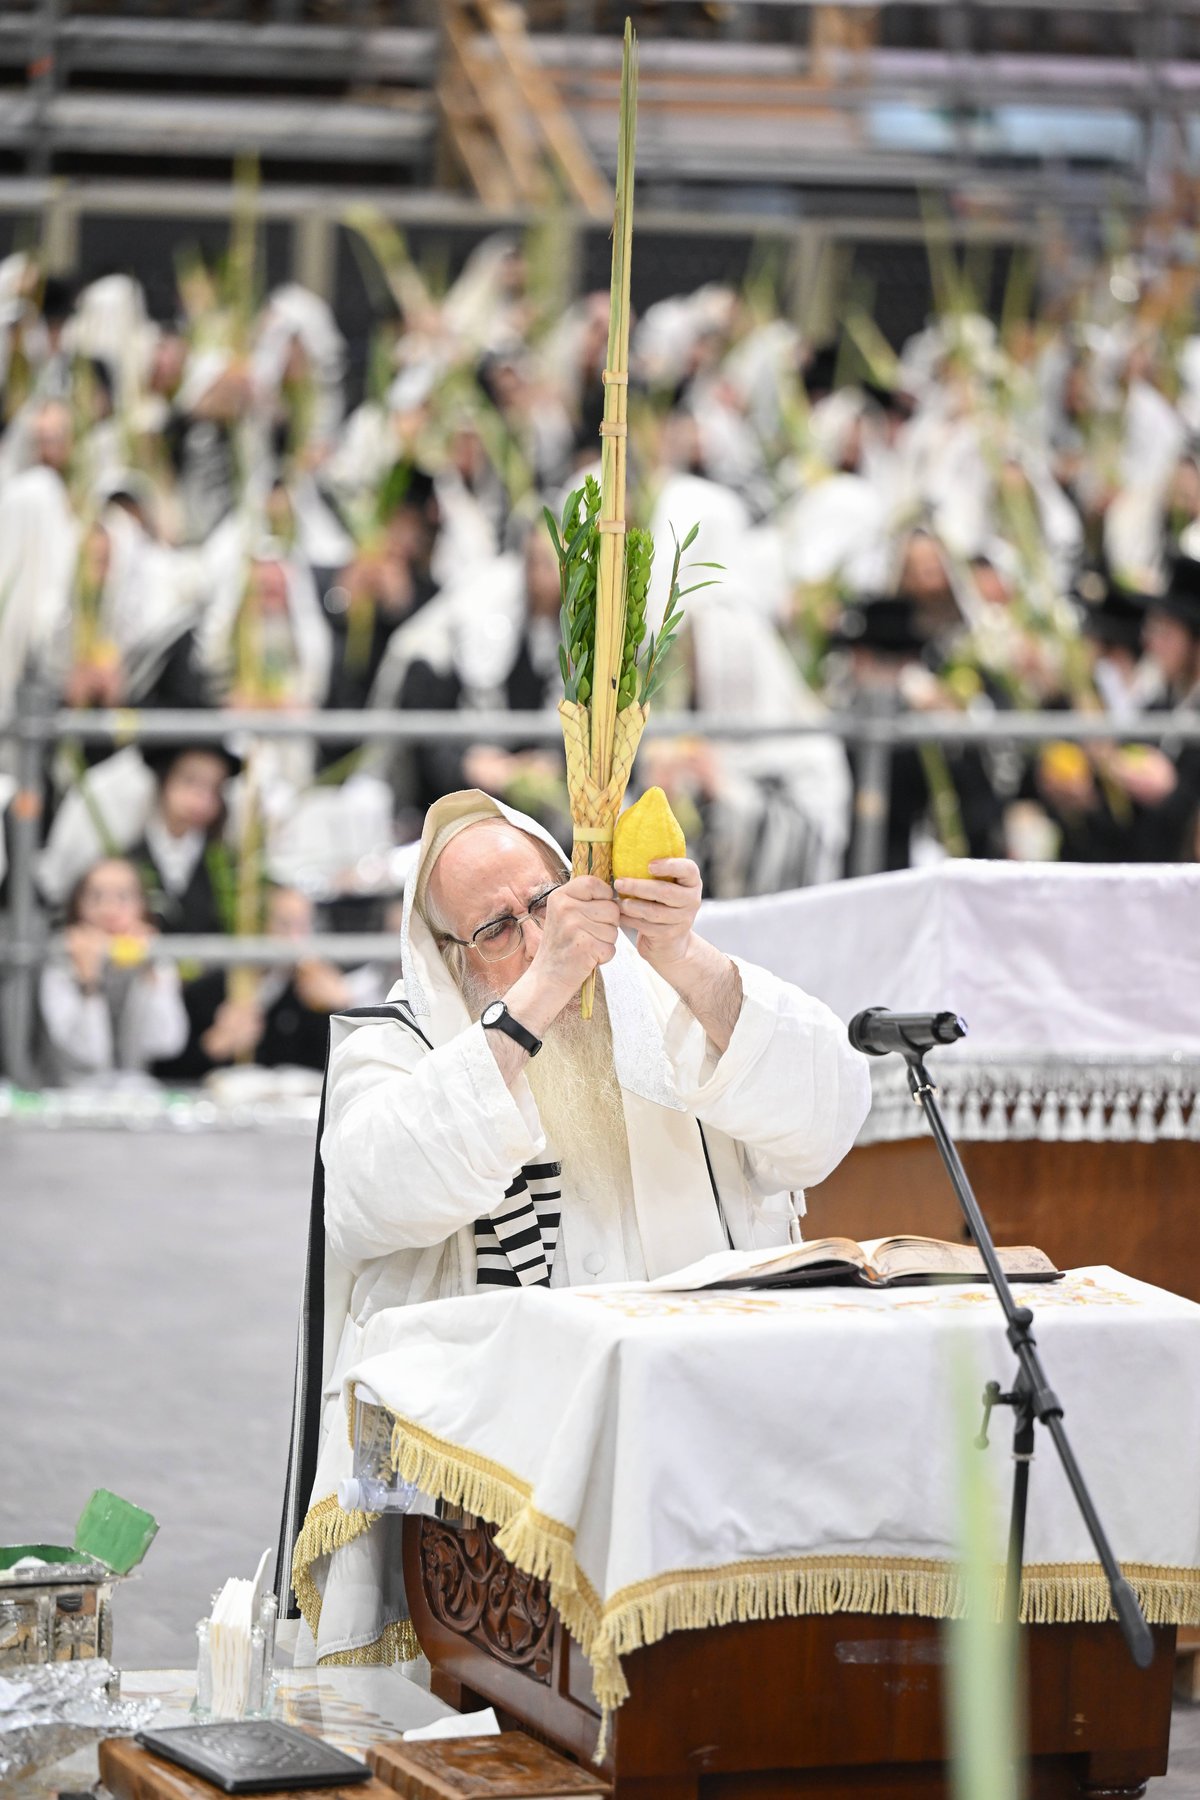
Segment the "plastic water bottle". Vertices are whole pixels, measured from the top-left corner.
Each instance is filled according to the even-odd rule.
[[[409,1511],[418,1491],[413,1484],[403,1481],[391,1464],[392,1418],[383,1408],[369,1400],[360,1388],[356,1396],[353,1475],[338,1482],[338,1504],[342,1510],[378,1513]]]

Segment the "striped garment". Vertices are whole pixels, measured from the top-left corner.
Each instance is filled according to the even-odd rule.
[[[477,1263],[476,1286],[549,1286],[559,1235],[561,1212],[561,1165],[556,1162],[525,1165],[508,1188],[500,1211],[475,1221],[474,1228]]]

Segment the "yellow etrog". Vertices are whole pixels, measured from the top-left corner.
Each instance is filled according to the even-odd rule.
[[[614,878],[651,878],[648,863],[661,858],[686,856],[686,839],[662,789],[651,786],[635,804],[620,815],[615,826],[612,857]]]

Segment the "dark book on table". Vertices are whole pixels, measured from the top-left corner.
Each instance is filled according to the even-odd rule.
[[[228,1793],[281,1792],[357,1784],[371,1781],[370,1768],[315,1736],[272,1720],[212,1722],[145,1731],[137,1734],[137,1743],[147,1750],[174,1763]]]

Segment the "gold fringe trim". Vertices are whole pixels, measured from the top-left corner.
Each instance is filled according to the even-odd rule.
[[[1100,1623],[1115,1619],[1106,1580],[1098,1564],[1046,1565],[1027,1566],[1022,1581],[1021,1622],[1034,1624],[1079,1622]],[[1120,1569],[1135,1591],[1150,1626],[1187,1626],[1200,1624],[1200,1570],[1125,1562]]]
[[[395,1416],[390,1453],[393,1469],[427,1495],[447,1501],[496,1524],[504,1524],[528,1503],[532,1488],[499,1464],[452,1445],[408,1421],[402,1421]]]
[[[357,1649],[329,1653],[318,1658],[319,1667],[350,1666],[377,1666],[412,1661],[423,1653],[410,1619],[389,1621],[378,1639]]]
[[[576,1564],[574,1549],[575,1533],[570,1529],[527,1505],[496,1534],[496,1546],[514,1565],[535,1577],[549,1581],[553,1592],[582,1592],[588,1596],[598,1614],[600,1602]]]
[[[311,1576],[311,1567],[319,1558],[331,1555],[364,1534],[380,1515],[358,1511],[345,1512],[339,1505],[335,1494],[313,1504],[308,1512],[294,1548],[292,1566],[292,1585],[299,1607],[315,1641],[321,1616],[322,1596]]]
[[[886,1614],[943,1618],[960,1618],[965,1610],[963,1582],[955,1566],[935,1561],[811,1558],[796,1561],[746,1562],[717,1570],[676,1571],[617,1592],[607,1600],[590,1650],[596,1699],[613,1710],[628,1694],[619,1659],[674,1632],[777,1617],[843,1613]],[[1099,1623],[1114,1619],[1107,1582],[1098,1564],[1028,1565],[1022,1580],[1021,1621],[1028,1624]],[[1151,1625],[1200,1624],[1200,1571],[1127,1563],[1122,1567]],[[994,1607],[999,1618],[1004,1584],[1004,1569],[995,1571]]]
[[[533,1507],[530,1485],[499,1464],[457,1447],[393,1414],[392,1458],[400,1474],[427,1494],[462,1507],[498,1526],[496,1546],[523,1572],[548,1581],[552,1603],[592,1667],[594,1695],[603,1713],[598,1757],[603,1756],[609,1717],[629,1695],[620,1659],[673,1633],[772,1618],[849,1613],[954,1618],[963,1614],[966,1595],[956,1566],[939,1560],[825,1557],[750,1560],[719,1568],[675,1571],[620,1590],[604,1603],[575,1562],[573,1530]],[[1021,1619],[1028,1624],[1099,1623],[1113,1618],[1107,1584],[1098,1563],[1028,1565],[1023,1576]],[[1200,1570],[1132,1563],[1122,1565],[1151,1625],[1200,1625]],[[996,1616],[1000,1613],[1005,1571],[998,1567],[993,1585]]]

